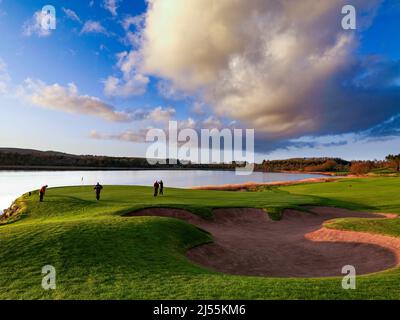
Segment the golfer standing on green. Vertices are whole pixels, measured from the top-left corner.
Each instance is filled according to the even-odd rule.
[[[98,202],[100,199],[100,195],[101,191],[103,188],[103,186],[99,184],[99,182],[95,185],[94,189],[96,192],[96,198]]]

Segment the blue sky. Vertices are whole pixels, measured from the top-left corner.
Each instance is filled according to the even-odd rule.
[[[400,1],[388,0],[352,1],[357,11],[357,30],[342,30],[340,9],[345,3],[339,0],[317,5],[307,0],[293,12],[288,4],[277,5],[270,1],[238,2],[234,5],[226,0],[189,0],[185,2],[173,0],[143,0],[47,1],[0,0],[0,146],[54,150],[82,154],[99,154],[123,156],[144,156],[146,147],[141,141],[143,130],[150,127],[165,128],[167,120],[179,120],[182,128],[254,128],[256,132],[258,159],[321,156],[336,156],[348,159],[381,159],[390,153],[400,153],[400,99]],[[42,31],[34,18],[44,5],[54,5],[57,15],[57,29],[49,31]]]

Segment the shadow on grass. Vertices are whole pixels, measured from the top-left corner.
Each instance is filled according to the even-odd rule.
[[[293,206],[289,205],[285,208],[291,208],[295,207],[298,208],[303,207],[312,206],[317,206],[338,207],[356,211],[381,211],[378,207],[368,205],[361,203],[346,201],[329,198],[312,195],[300,195],[308,197],[311,201],[299,204]],[[293,194],[288,191],[276,188],[271,191],[278,192],[286,193],[289,195],[294,196],[298,196],[298,194]]]
[[[133,213],[145,209],[157,208],[172,209],[178,209],[185,210],[200,217],[204,219],[211,219],[213,215],[213,208],[205,206],[199,206],[183,204],[139,204],[128,208],[119,210],[113,213],[113,215],[126,216],[131,213]]]
[[[352,202],[322,197],[312,196],[316,201],[317,202],[312,205],[315,206],[321,206],[336,207],[343,208],[355,211],[363,211],[374,212],[381,211],[381,209],[377,207],[364,204],[355,202]]]
[[[68,199],[71,201],[69,203],[82,205],[81,204],[89,205],[93,205],[97,203],[98,203],[96,199],[90,200],[85,200],[81,198],[72,196],[61,195],[63,196],[57,196],[57,200],[53,200],[53,199],[49,197],[47,202],[52,203],[59,203],[63,204],[67,203],[63,199]]]

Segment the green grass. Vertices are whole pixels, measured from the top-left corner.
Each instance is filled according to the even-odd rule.
[[[281,189],[293,194],[300,195],[307,195],[319,198],[320,203],[326,205],[342,207],[356,210],[360,210],[372,212],[400,213],[400,179],[397,177],[380,177],[378,178],[352,179],[344,179],[334,182],[330,182],[318,184],[305,184],[293,186],[289,186]]]
[[[327,223],[325,227],[336,229],[343,229],[352,231],[367,232],[377,233],[391,236],[400,237],[400,219],[388,220],[364,219],[361,221],[358,219],[337,219],[337,220]]]
[[[370,178],[320,184],[292,186],[267,190],[260,192],[232,192],[167,189],[164,197],[153,199],[151,188],[106,186],[101,201],[96,203],[92,187],[73,187],[49,189],[44,203],[39,203],[35,192],[30,198],[26,195],[20,199],[26,206],[19,220],[10,224],[0,226],[0,299],[400,299],[400,273],[398,269],[358,278],[357,290],[346,291],[341,289],[341,278],[316,279],[278,279],[258,277],[232,276],[210,271],[192,263],[185,257],[185,251],[191,247],[212,241],[210,235],[189,224],[175,219],[148,217],[123,217],[125,213],[148,207],[165,207],[184,208],[206,218],[211,217],[213,208],[230,207],[254,207],[268,209],[271,214],[278,219],[283,208],[310,205],[334,205],[362,210],[400,213],[400,178]],[[400,235],[400,226],[392,221],[364,221],[347,219],[332,227],[359,229],[395,235]],[[41,286],[42,277],[41,268],[49,263],[57,269],[57,290],[44,291]]]

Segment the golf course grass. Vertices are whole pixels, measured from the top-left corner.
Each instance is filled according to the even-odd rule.
[[[38,192],[23,196],[17,201],[23,208],[23,212],[17,221],[0,226],[0,299],[400,299],[400,268],[365,276],[357,277],[357,290],[343,290],[341,284],[342,278],[306,279],[281,279],[226,275],[208,270],[194,264],[186,258],[185,253],[189,248],[212,241],[211,236],[192,225],[176,219],[151,217],[123,217],[127,213],[149,207],[166,207],[186,209],[205,218],[211,217],[213,208],[246,207],[263,208],[270,210],[275,220],[283,208],[298,208],[309,205],[335,206],[369,212],[400,213],[400,178],[381,178],[345,179],[334,182],[300,185],[268,189],[256,192],[236,192],[166,189],[163,197],[154,198],[150,187],[104,186],[101,202],[96,202],[93,187],[69,187],[48,189],[44,203],[38,203]],[[329,224],[328,227],[400,236],[400,219],[385,220],[371,219],[342,219]],[[41,285],[43,276],[41,272],[44,265],[53,265],[57,272],[57,290],[44,291]]]

